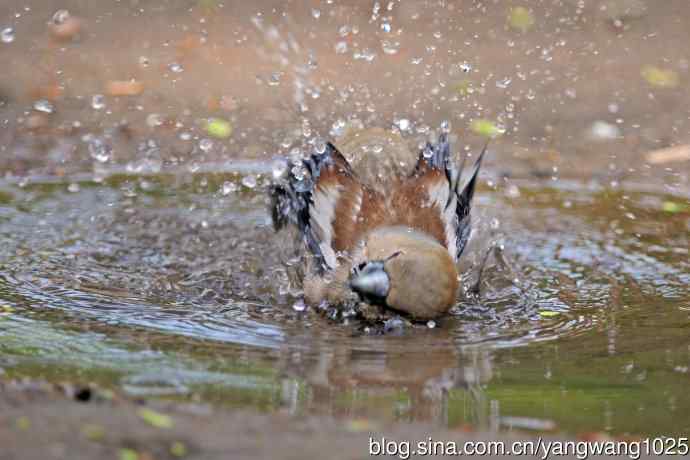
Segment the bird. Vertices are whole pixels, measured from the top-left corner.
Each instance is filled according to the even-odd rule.
[[[471,205],[486,145],[476,160],[466,184],[461,188],[460,183],[465,160],[458,164],[451,155],[448,131],[442,129],[435,142],[427,142],[415,158],[399,135],[376,127],[341,144],[343,153],[331,142],[315,144],[311,155],[287,168],[284,176],[270,187],[270,203],[273,225],[277,232],[289,226],[296,232],[297,248],[303,259],[302,284],[305,303],[312,306],[353,312],[373,321],[399,315],[412,321],[429,321],[445,315],[456,303],[460,284],[457,265],[471,234]]]

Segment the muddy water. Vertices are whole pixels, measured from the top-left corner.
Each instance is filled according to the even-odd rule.
[[[291,292],[284,277],[284,236],[272,234],[261,183],[266,179],[259,164],[247,164],[258,183],[253,189],[241,184],[245,173],[142,176],[114,175],[100,182],[44,178],[25,184],[6,182],[2,185],[0,269],[0,366],[8,376],[45,376],[54,380],[94,381],[136,395],[156,395],[268,410],[435,421],[452,427],[468,424],[490,428],[559,429],[574,433],[593,431],[642,434],[687,432],[690,401],[686,390],[690,360],[690,264],[688,257],[690,214],[662,212],[663,203],[679,199],[673,196],[562,183],[557,188],[514,184],[508,190],[485,188],[477,195],[477,230],[465,263],[466,284],[475,280],[477,263],[491,244],[499,247],[490,258],[479,298],[464,297],[450,316],[431,327],[423,324],[395,335],[371,336],[358,323],[336,323],[313,311],[294,311],[297,292]]]

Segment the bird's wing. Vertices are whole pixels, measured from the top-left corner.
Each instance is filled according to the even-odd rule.
[[[274,225],[278,230],[289,223],[296,226],[307,248],[317,260],[317,265],[322,271],[336,268],[338,253],[352,250],[363,234],[383,220],[385,209],[381,196],[361,183],[344,157],[332,144],[328,143],[323,153],[315,153],[308,159],[303,161],[302,168],[291,169],[285,181],[272,187],[272,212]]]
[[[401,215],[401,223],[421,230],[432,236],[447,247],[455,261],[460,257],[470,236],[471,222],[470,214],[471,204],[481,163],[486,150],[486,145],[475,163],[472,174],[464,187],[459,190],[459,184],[465,160],[457,169],[453,163],[450,154],[450,147],[447,135],[443,132],[435,144],[428,143],[420,153],[418,161],[412,175],[402,186],[394,198],[396,207]]]

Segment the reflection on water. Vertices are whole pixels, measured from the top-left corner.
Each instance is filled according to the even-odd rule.
[[[663,213],[662,202],[678,198],[650,193],[597,190],[567,183],[555,188],[528,187],[482,191],[477,198],[477,230],[463,265],[467,286],[476,278],[476,266],[489,246],[495,246],[483,280],[481,298],[462,298],[452,315],[431,328],[421,325],[394,336],[367,336],[357,324],[336,324],[311,311],[302,313],[291,309],[297,293],[288,288],[284,265],[289,244],[271,229],[261,188],[265,179],[259,174],[256,188],[231,172],[189,175],[111,176],[102,183],[37,179],[25,184],[3,183],[0,188],[0,367],[11,376],[27,375],[100,382],[136,395],[158,395],[270,410],[432,421],[453,427],[468,424],[490,428],[558,428],[575,433],[596,430],[635,434],[688,432],[690,400],[686,391],[690,358],[690,278],[688,213]]]

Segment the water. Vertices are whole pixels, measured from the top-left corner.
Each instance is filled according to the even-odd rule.
[[[525,12],[503,2],[321,2],[318,6],[262,0],[258,3],[203,1],[94,2],[65,0],[57,7],[49,2],[8,0],[0,6],[0,54],[13,64],[0,81],[0,378],[33,377],[54,381],[93,382],[138,396],[155,396],[272,411],[426,421],[452,427],[559,430],[572,435],[602,430],[616,435],[687,434],[690,428],[687,382],[690,364],[687,161],[648,165],[647,152],[689,142],[688,40],[687,1],[634,10],[627,0],[600,2],[535,3]],[[359,127],[385,127],[398,131],[409,146],[420,146],[440,131],[450,131],[454,151],[475,157],[485,141],[471,129],[478,122],[503,135],[491,141],[476,201],[476,233],[461,264],[465,287],[475,282],[478,264],[492,246],[479,298],[464,297],[449,317],[384,336],[373,335],[354,320],[335,324],[302,304],[285,273],[288,239],[271,231],[264,192],[269,180],[288,169],[306,175],[298,159]],[[231,126],[220,134],[209,129],[209,120],[221,120]],[[376,156],[384,145],[373,143],[365,147]],[[601,79],[605,73],[624,75],[624,79]]]
[[[477,230],[463,267],[466,286],[475,279],[477,263],[491,244],[505,248],[491,255],[479,298],[464,297],[450,317],[391,335],[369,335],[358,322],[335,323],[302,306],[286,287],[284,264],[286,237],[272,233],[262,188],[238,185],[270,171],[249,163],[250,176],[230,172],[213,174],[111,175],[102,184],[45,177],[19,183],[5,180],[0,191],[0,366],[8,376],[40,376],[56,380],[93,381],[136,395],[195,398],[219,404],[271,411],[288,408],[291,413],[363,416],[402,420],[424,420],[453,427],[469,423],[481,427],[552,427],[572,433],[606,431],[616,434],[680,434],[687,431],[690,400],[686,392],[690,358],[689,213],[664,213],[662,203],[679,198],[656,193],[604,189],[563,182],[550,188],[519,183],[519,195],[482,189],[476,198]]]

